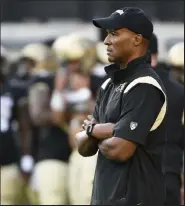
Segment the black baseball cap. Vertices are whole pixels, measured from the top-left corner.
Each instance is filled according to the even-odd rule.
[[[111,29],[115,30],[123,28],[126,28],[138,34],[140,34],[145,38],[149,40],[150,40],[151,37],[153,32],[153,24],[145,14],[144,11],[138,8],[134,7],[125,7],[120,9],[119,9],[114,12],[109,16],[104,18],[99,18],[93,19],[93,23],[96,27],[104,29],[113,30]]]

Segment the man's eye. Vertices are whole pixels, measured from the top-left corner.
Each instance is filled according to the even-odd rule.
[[[114,37],[116,34],[116,32],[111,32],[111,33]]]

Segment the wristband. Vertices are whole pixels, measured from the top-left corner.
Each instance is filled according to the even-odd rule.
[[[20,165],[23,172],[31,172],[34,166],[34,161],[32,156],[28,155],[24,155],[21,159]]]
[[[89,137],[93,137],[91,135],[94,127],[96,124],[94,122],[93,124],[89,124],[87,128],[86,133]]]

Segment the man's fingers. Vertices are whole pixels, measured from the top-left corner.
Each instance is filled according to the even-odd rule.
[[[84,120],[84,122],[83,126],[84,124],[83,128],[85,128],[84,131],[87,127],[87,126],[93,123],[97,123],[97,122],[93,117],[92,115],[88,115],[87,118],[89,118]]]
[[[90,121],[86,119],[85,121],[84,119],[84,124],[87,125],[89,125],[91,122]]]
[[[82,125],[82,130],[83,130],[87,129],[85,128],[85,124]]]
[[[94,119],[92,115],[88,115],[87,117],[90,121]]]
[[[88,115],[87,117],[90,121],[92,123],[98,123],[98,121],[96,121],[92,115]]]

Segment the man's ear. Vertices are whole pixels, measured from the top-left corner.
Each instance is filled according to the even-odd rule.
[[[141,44],[143,36],[140,34],[136,34],[138,35],[135,35],[134,41],[134,45],[137,46]]]

